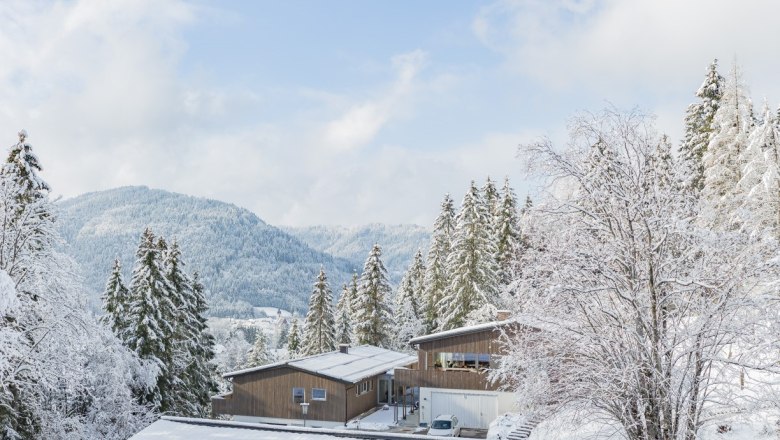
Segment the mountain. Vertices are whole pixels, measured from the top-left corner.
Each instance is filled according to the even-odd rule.
[[[362,260],[334,257],[323,251],[314,249],[299,239],[263,221],[250,211],[227,203],[142,187],[125,187],[90,193],[58,202],[60,231],[64,239],[63,250],[80,263],[93,306],[97,307],[114,258],[120,257],[128,284],[140,235],[147,226],[170,241],[176,239],[180,245],[189,272],[198,271],[208,291],[212,314],[220,316],[249,316],[253,312],[251,306],[265,306],[304,311],[320,266],[324,266],[335,294],[340,293],[339,285],[348,281],[352,273],[362,269]],[[368,245],[361,252],[367,254],[370,249]]]
[[[390,280],[393,285],[398,285],[418,248],[426,254],[429,244],[431,232],[425,228],[415,225],[398,225],[370,224],[363,226],[354,227],[332,226],[318,226],[294,228],[288,227],[282,229],[296,237],[313,248],[337,257],[345,258],[358,264],[361,270],[363,265],[373,244],[378,243],[382,248],[382,259],[387,269]]]

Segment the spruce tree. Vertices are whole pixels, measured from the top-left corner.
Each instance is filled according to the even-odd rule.
[[[21,192],[17,196],[17,200],[21,203],[26,204],[39,199],[50,190],[49,186],[37,173],[43,169],[37,157],[32,151],[32,147],[27,140],[28,136],[26,130],[21,130],[18,134],[19,142],[12,146],[3,169],[3,173],[12,177],[20,188]]]
[[[686,186],[697,193],[704,188],[704,168],[703,158],[716,129],[714,122],[715,115],[718,110],[725,86],[725,80],[717,71],[717,58],[709,65],[705,79],[696,94],[700,102],[689,105],[685,119],[685,137],[679,148],[679,154],[689,174]]]
[[[191,282],[192,292],[192,300],[189,305],[188,315],[192,318],[192,338],[196,341],[190,353],[191,362],[185,371],[185,376],[192,395],[195,397],[196,415],[203,417],[208,415],[211,396],[218,391],[216,370],[213,361],[215,357],[215,340],[208,328],[208,323],[205,315],[208,309],[204,291],[198,272],[194,272]]]
[[[350,322],[352,327],[351,328],[351,333],[353,342],[355,342],[355,326],[357,321],[358,315],[358,311],[356,307],[357,303],[358,289],[358,274],[353,272],[351,279],[348,285],[349,291]]]
[[[449,280],[447,272],[447,259],[450,253],[452,236],[455,229],[455,213],[452,199],[446,194],[441,204],[441,210],[435,222],[426,263],[426,269],[424,277],[423,308],[424,317],[427,334],[437,330],[439,314],[438,304],[444,296]]]
[[[103,308],[106,314],[101,319],[120,340],[124,341],[129,330],[128,321],[129,301],[130,297],[129,292],[122,279],[121,264],[118,258],[115,259],[113,268],[107,282],[105,291],[102,297],[103,303]]]
[[[426,329],[424,312],[421,303],[423,299],[423,285],[425,270],[422,253],[419,249],[414,257],[413,261],[403,278],[395,296],[395,330],[396,348],[403,350],[408,350],[408,341],[412,338],[424,334]]]
[[[255,340],[252,348],[249,352],[247,358],[247,363],[244,368],[250,368],[262,366],[273,362],[273,357],[269,350],[268,338],[262,330],[259,330],[256,334]]]
[[[321,268],[310,297],[309,308],[305,320],[304,335],[302,341],[302,355],[312,355],[326,352],[334,350],[336,345],[335,330],[335,322],[332,304],[333,299],[331,290],[328,283],[324,268]]]
[[[289,321],[285,318],[281,318],[277,323],[278,339],[277,337],[275,348],[279,349],[283,348],[286,343],[287,345],[287,340],[289,336],[290,328]]]
[[[736,64],[722,96],[719,108],[714,117],[715,131],[703,157],[704,169],[704,185],[700,195],[702,206],[700,213],[702,224],[720,230],[731,229],[734,215],[741,198],[737,191],[737,183],[741,180],[742,166],[740,162],[743,153],[747,146],[749,131],[752,121],[748,115],[749,106]]]
[[[742,156],[740,162],[745,164],[743,170],[742,177],[738,184],[738,193],[742,195],[741,206],[736,217],[742,228],[753,234],[767,234],[775,239],[780,239],[780,132],[775,115],[765,105],[763,122],[750,136],[747,147]]]
[[[337,344],[345,344],[350,345],[352,341],[351,301],[350,289],[347,284],[343,284],[342,291],[336,306],[336,334],[335,336]]]
[[[485,208],[487,215],[485,219],[485,227],[487,227],[492,238],[497,232],[502,200],[494,182],[488,176],[484,185],[481,189],[482,200],[485,204]]]
[[[496,248],[492,238],[483,226],[488,215],[479,191],[472,180],[470,188],[464,197],[461,209],[456,220],[456,227],[452,243],[452,247],[447,263],[447,271],[451,279],[444,297],[439,302],[439,312],[440,328],[446,330],[477,322],[484,322],[494,318],[498,300],[498,283],[495,259]]]
[[[298,320],[294,316],[292,319],[292,324],[288,335],[287,344],[288,356],[290,359],[294,359],[300,357],[301,342],[301,338],[298,324]]]
[[[392,291],[387,278],[387,272],[381,260],[381,247],[375,243],[364,265],[363,273],[360,278],[355,308],[357,315],[355,325],[355,332],[358,343],[388,348],[393,344],[391,334],[393,320],[392,312],[387,302]]]
[[[174,409],[173,388],[177,380],[172,376],[175,372],[172,367],[174,355],[176,312],[176,306],[171,298],[173,289],[165,275],[165,271],[161,260],[160,249],[151,230],[147,228],[143,233],[136,255],[137,259],[133,271],[130,288],[131,296],[128,318],[130,328],[127,339],[128,347],[142,359],[151,361],[158,369],[156,386],[151,389],[139,390],[139,401],[150,406],[161,413],[165,413]]]
[[[509,285],[515,275],[514,270],[521,248],[520,243],[521,237],[519,229],[519,219],[517,209],[517,199],[507,177],[504,181],[499,208],[495,243],[496,241],[497,249],[496,259],[498,267],[498,280],[500,285],[505,286]]]

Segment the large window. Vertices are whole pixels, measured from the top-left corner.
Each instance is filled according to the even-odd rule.
[[[327,394],[325,389],[317,388],[312,388],[311,397],[312,400],[324,401],[326,400],[326,396]]]
[[[457,353],[442,352],[434,354],[434,367],[444,369],[467,370],[477,370],[477,371],[490,368],[490,355],[485,353]]]
[[[358,383],[356,387],[356,395],[361,395],[373,390],[374,389],[373,384],[373,380],[369,380]]]
[[[303,388],[294,387],[292,390],[292,394],[293,400],[294,403],[299,404],[305,402],[305,389]]]

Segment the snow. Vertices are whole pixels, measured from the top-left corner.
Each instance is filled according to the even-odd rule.
[[[496,321],[480,324],[460,327],[453,329],[413,338],[409,342],[409,344],[417,344],[446,337],[454,336],[492,329],[498,326],[508,324],[515,321],[511,320],[507,320],[503,321]]]
[[[19,303],[16,291],[15,284],[5,270],[0,270],[0,315],[4,316],[8,314],[19,307]]]
[[[395,418],[393,409],[389,405],[384,405],[383,407],[359,420],[352,420],[347,425],[347,429],[354,429],[366,431],[385,431],[390,429],[390,426],[396,425]]]
[[[300,427],[285,427],[273,425],[202,419],[195,419],[176,417],[164,417],[133,436],[130,440],[155,440],[159,439],[172,440],[220,440],[224,439],[239,440],[352,440],[371,438],[387,438],[387,434],[341,430]],[[413,434],[393,433],[391,437],[401,439],[427,439],[428,437]],[[388,413],[392,416],[392,411],[380,411],[382,413]]]
[[[281,317],[288,318],[292,316],[292,313],[286,310],[273,307],[253,307],[253,309],[255,316],[262,316],[264,315],[269,318],[277,318],[277,314],[281,309]]]
[[[262,370],[287,365],[294,368],[348,382],[355,383],[363,379],[384,373],[390,368],[409,365],[417,361],[417,357],[373,346],[364,345],[356,347],[350,347],[348,354],[335,351],[289,361],[280,362],[255,368],[241,370],[224,375],[225,378]]]

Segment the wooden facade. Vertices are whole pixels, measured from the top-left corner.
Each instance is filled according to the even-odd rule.
[[[467,353],[489,355],[491,366],[496,364],[496,358],[504,353],[500,340],[501,332],[516,332],[520,328],[515,323],[500,323],[496,326],[481,326],[472,331],[454,332],[444,332],[439,336],[435,334],[420,337],[421,341],[417,343],[412,340],[417,349],[418,359],[418,369],[395,369],[395,381],[398,386],[405,387],[421,387],[476,390],[498,390],[502,384],[490,382],[487,378],[486,369],[474,368],[448,368],[444,365],[437,365],[437,354],[442,353]]]
[[[341,421],[345,423],[350,419],[376,406],[379,375],[365,380],[374,382],[370,390],[358,396],[356,391],[358,384],[348,383],[296,369],[287,365],[281,365],[273,368],[251,372],[233,377],[233,392],[227,395],[212,398],[212,411],[214,415],[248,416],[283,419],[303,419],[300,403],[295,401],[293,395],[293,388],[305,388],[305,401],[309,403],[307,420],[318,421]],[[312,388],[326,389],[326,400],[312,400]]]

